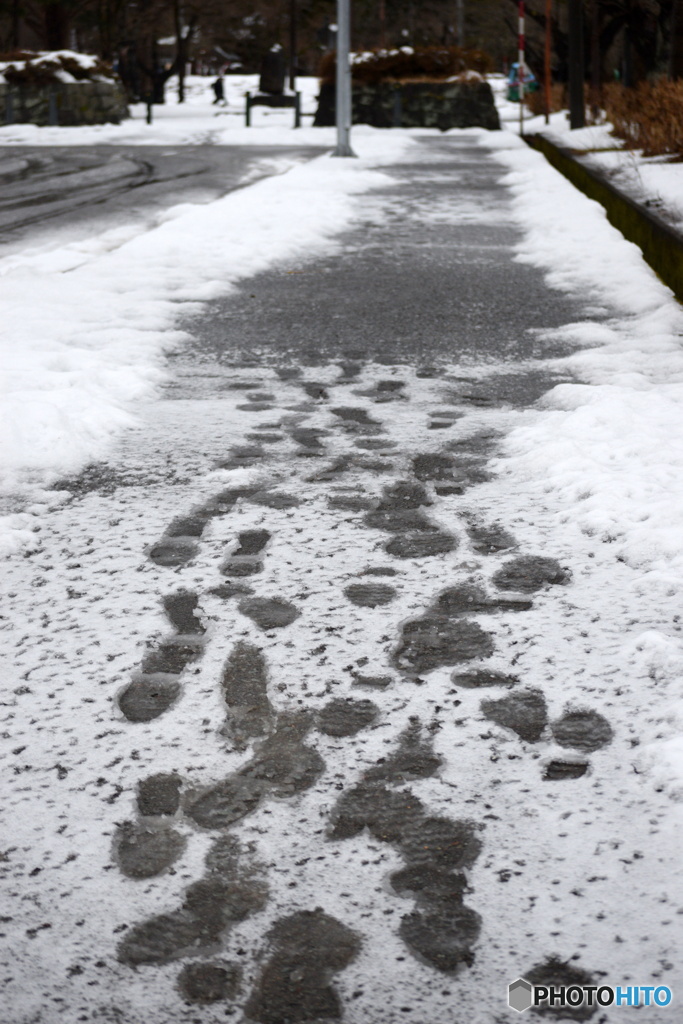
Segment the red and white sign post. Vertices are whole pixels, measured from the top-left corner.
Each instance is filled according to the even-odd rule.
[[[524,88],[525,66],[525,7],[524,0],[519,0],[518,33],[518,90],[520,118],[520,136],[523,135],[524,113]]]

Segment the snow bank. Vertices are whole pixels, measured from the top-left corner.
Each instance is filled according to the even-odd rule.
[[[612,126],[608,123],[570,131],[567,125],[555,120],[549,127],[543,126],[535,128],[557,145],[567,147],[578,152],[584,151],[581,158],[591,167],[606,174],[615,186],[639,202],[644,203],[678,230],[683,230],[683,164],[666,156],[644,157],[641,151],[625,148],[625,142],[611,134]]]
[[[65,261],[66,273],[44,268],[39,262],[9,260],[5,268],[0,263],[0,304],[3,310],[0,346],[5,373],[1,384],[0,428],[5,441],[0,458],[0,494],[46,500],[45,488],[63,473],[75,471],[103,454],[110,439],[132,422],[133,404],[149,395],[162,378],[161,355],[184,339],[173,326],[199,302],[228,292],[236,282],[284,259],[321,250],[355,215],[354,195],[384,183],[387,176],[371,168],[394,159],[412,142],[405,137],[369,131],[353,138],[359,160],[336,160],[327,155],[204,206],[184,205],[169,210],[166,221],[152,231],[129,240],[111,252],[73,269],[72,253]],[[0,551],[9,552],[25,545],[31,518],[14,514],[4,519],[0,528]],[[59,266],[58,252],[51,262]]]
[[[652,771],[672,797],[683,800],[683,647],[678,626],[683,548],[683,311],[669,290],[646,265],[638,248],[628,242],[608,222],[603,208],[577,191],[537,154],[506,133],[493,140],[496,158],[509,169],[505,179],[513,194],[514,215],[525,233],[516,258],[544,269],[549,285],[586,298],[586,320],[549,332],[577,345],[577,353],[556,363],[559,368],[571,371],[582,383],[558,385],[545,396],[544,409],[530,411],[506,439],[506,457],[499,461],[499,472],[526,480],[540,504],[552,497],[559,522],[578,526],[582,533],[612,547],[615,559],[633,568],[640,587],[652,592],[654,608],[664,611],[660,628],[646,632],[638,648],[644,677],[667,687],[672,699],[668,714],[645,723],[642,765]],[[490,146],[491,138],[482,134],[481,141]]]

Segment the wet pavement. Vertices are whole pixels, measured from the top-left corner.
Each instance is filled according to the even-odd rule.
[[[11,829],[3,859],[10,894],[4,925],[13,953],[5,968],[11,1024],[85,1021],[207,1024],[228,1019],[249,1024],[508,1024],[507,984],[520,976],[537,981],[650,984],[673,968],[670,883],[676,854],[666,831],[667,799],[646,787],[631,766],[642,681],[615,667],[624,621],[654,614],[636,594],[626,566],[562,522],[555,506],[529,508],[524,482],[501,484],[495,463],[505,436],[563,375],[548,360],[563,352],[552,329],[587,316],[578,301],[548,290],[539,271],[514,259],[517,240],[498,166],[464,135],[423,141],[382,190],[366,197],[365,220],[312,262],[302,259],[251,279],[184,326],[194,340],[173,358],[164,394],[106,464],[57,485],[73,496],[51,516],[41,550],[10,566],[10,651],[20,670],[7,708],[7,761],[14,774],[4,809]],[[594,1010],[559,1019],[617,1020],[616,1011]],[[629,910],[635,897],[645,926],[635,927]],[[670,1018],[653,1008],[647,1024]]]
[[[232,190],[311,158],[325,150],[311,147],[185,145],[181,146],[96,146],[0,146],[0,218],[1,244],[5,246],[24,241],[31,243],[36,232],[74,231],[80,226],[87,231],[100,233],[115,225],[147,221],[178,203],[208,203]]]

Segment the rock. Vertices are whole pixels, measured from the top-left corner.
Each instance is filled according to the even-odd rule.
[[[129,116],[125,92],[120,83],[112,80],[101,80],[59,81],[55,79],[48,84],[24,84],[19,89],[3,82],[0,86],[0,107],[4,112],[8,89],[12,88],[13,108],[13,118],[16,123],[30,123],[42,126],[50,125],[51,110],[56,110],[59,126],[70,126],[113,123],[118,124]]]
[[[481,127],[494,130],[501,128],[490,85],[486,82],[453,82],[437,80],[433,81],[403,82],[398,86],[392,82],[381,82],[375,85],[354,82],[352,91],[353,123],[366,124],[381,128],[394,127],[422,127],[437,128],[443,131],[454,128]],[[334,126],[335,90],[334,84],[322,83],[317,110],[314,122],[315,126]]]

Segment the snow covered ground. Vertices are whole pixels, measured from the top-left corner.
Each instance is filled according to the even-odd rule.
[[[558,145],[567,147],[581,154],[588,165],[607,173],[617,188],[661,215],[666,221],[679,230],[683,230],[683,164],[668,157],[644,157],[640,151],[626,149],[622,140],[612,134],[609,122],[574,130],[570,130],[567,110],[551,114],[547,125],[544,116],[532,116],[527,111],[524,120],[524,130],[526,134],[542,133]],[[519,133],[519,104],[507,100],[504,76],[492,76],[491,81],[502,126],[512,131]]]
[[[550,285],[582,296],[599,317],[607,309],[618,313],[605,321],[567,324],[559,334],[576,345],[577,353],[561,363],[582,383],[558,385],[543,398],[543,410],[525,414],[528,421],[511,432],[506,443],[510,458],[499,465],[502,472],[536,482],[539,502],[547,492],[562,498],[558,519],[613,547],[615,558],[642,571],[641,586],[652,594],[652,602],[669,604],[669,628],[646,632],[637,645],[654,681],[663,680],[671,686],[671,704],[665,717],[653,724],[651,734],[661,781],[675,799],[683,799],[683,703],[679,680],[683,659],[677,604],[683,570],[683,311],[669,290],[644,263],[640,251],[608,224],[602,206],[583,197],[542,159],[520,142],[503,136],[484,140],[510,170],[505,180],[515,195],[515,215],[526,233],[517,258],[545,269]],[[652,750],[645,744],[643,760],[650,763]]]
[[[200,873],[210,837],[182,823],[182,859],[156,887],[96,870],[106,858],[141,772],[175,770],[182,749],[182,771],[200,789],[241,763],[236,751],[226,753],[214,727],[225,712],[214,683],[235,634],[263,647],[278,687],[270,696],[279,715],[296,709],[302,692],[318,714],[352,651],[369,676],[383,673],[400,623],[426,606],[446,577],[488,578],[506,555],[483,560],[467,545],[438,563],[436,576],[418,561],[404,563],[394,610],[348,608],[335,589],[378,557],[377,544],[326,506],[335,487],[307,485],[291,446],[259,471],[208,468],[244,431],[245,413],[235,392],[212,400],[210,429],[183,394],[184,420],[170,401],[149,405],[165,375],[164,352],[183,350],[178,319],[251,275],[284,260],[290,270],[335,250],[335,240],[349,225],[384,222],[389,209],[372,194],[392,181],[392,166],[411,154],[414,132],[355,130],[352,136],[360,161],[316,160],[204,207],[171,209],[166,224],[81,264],[0,264],[6,347],[4,493],[17,510],[5,519],[5,552],[34,552],[28,590],[10,592],[16,608],[5,637],[18,645],[8,722],[8,764],[23,756],[32,764],[13,780],[8,812],[18,851],[10,854],[12,877],[27,887],[12,995],[27,1024],[43,997],[21,981],[39,965],[54,1004],[81,1001],[114,1022],[110,1000],[121,998],[130,1014],[151,1005],[154,1023],[190,1019],[169,1005],[174,965],[133,973],[119,965],[102,983],[100,1004],[87,987],[97,964],[75,967],[100,941],[113,956],[111,913],[126,915],[121,927],[177,904],[180,887]],[[539,595],[521,643],[515,613],[501,616],[493,668],[519,664],[526,682],[547,684],[551,716],[598,703],[616,725],[616,744],[591,755],[592,771],[568,797],[538,791],[538,753],[480,718],[471,692],[461,692],[434,744],[445,762],[440,779],[420,779],[413,788],[431,809],[446,815],[455,802],[474,816],[492,796],[485,852],[472,871],[473,905],[485,921],[487,940],[471,974],[456,984],[467,1020],[491,1024],[499,996],[487,990],[482,1011],[477,986],[547,952],[544,937],[555,922],[558,948],[644,983],[658,971],[664,983],[675,965],[673,930],[682,905],[679,880],[672,876],[683,797],[683,652],[679,600],[683,553],[683,316],[680,305],[606,219],[602,209],[580,193],[510,132],[466,132],[500,163],[520,233],[516,259],[542,269],[550,286],[582,300],[584,318],[545,332],[539,342],[570,344],[574,354],[542,365],[575,378],[550,390],[533,410],[469,411],[458,428],[464,435],[486,426],[505,431],[504,454],[493,464],[496,476],[463,498],[446,498],[437,507],[447,527],[476,512],[511,527],[523,549],[542,550],[577,570],[560,598]],[[240,529],[273,530],[267,577],[271,592],[305,608],[283,644],[231,609],[213,586],[216,560],[232,541],[234,524],[214,519],[196,564],[171,571],[172,581],[202,594],[207,650],[189,691],[167,718],[141,725],[134,738],[123,718],[112,718],[112,694],[127,683],[151,637],[159,641],[167,627],[157,600],[169,587],[169,569],[140,560],[140,519],[150,546],[179,512],[178,483],[161,483],[150,506],[144,486],[122,487],[110,505],[98,493],[48,511],[66,497],[46,490],[52,479],[111,453],[118,469],[141,454],[153,464],[157,438],[179,455],[186,508],[210,500],[218,488],[277,482],[303,506],[240,505]],[[357,920],[372,940],[342,983],[353,1024],[379,1021],[396,982],[418,994],[439,1024],[453,1019],[450,983],[437,991],[432,970],[408,958],[386,923],[397,907],[384,878],[402,865],[396,851],[372,841],[340,845],[332,873],[314,861],[301,888],[299,870],[333,802],[322,783],[298,802],[296,826],[287,800],[266,802],[243,824],[240,839],[270,865],[277,896],[265,923],[326,893],[326,906]],[[275,412],[283,429],[329,430],[330,456],[343,455],[351,441],[331,427],[329,408],[302,403],[298,385],[272,375],[256,383],[248,366],[232,373],[226,383],[265,388],[276,411],[247,410],[262,435]],[[443,397],[440,385],[405,370],[411,400],[384,416],[390,441],[403,449],[436,444],[425,423]],[[441,668],[422,689],[406,679],[371,698],[403,729],[417,713],[425,723],[453,701],[448,672]],[[210,103],[203,98],[194,118],[172,108],[152,129],[161,143],[242,140],[244,128],[214,128]],[[342,407],[371,390],[390,370],[369,365],[357,381],[339,380],[336,367],[314,371]],[[317,740],[331,778],[346,778],[350,747],[327,736]],[[382,730],[361,735],[354,756],[366,768],[387,752]],[[235,948],[251,956],[263,935],[249,918],[235,930]],[[489,224],[494,212],[454,204],[440,218]],[[520,874],[540,878],[551,861],[556,874],[530,905]],[[377,979],[372,949],[383,947],[401,960],[394,973]],[[140,122],[102,131],[131,145],[147,128]],[[371,470],[358,472],[354,493],[377,495]],[[635,907],[638,919],[631,934],[619,931]],[[543,760],[564,753],[550,741],[543,745]],[[66,814],[59,786],[67,787],[74,807]],[[671,1019],[664,1009],[650,1013],[647,1024]],[[84,137],[105,141],[96,129],[74,129]],[[26,142],[22,129],[6,129],[11,141]],[[292,130],[263,124],[263,137]],[[367,400],[369,415],[381,417],[383,408]],[[17,558],[10,585],[24,578]],[[514,948],[525,921],[525,949]],[[579,874],[592,884],[574,892]],[[302,535],[314,558],[302,558]],[[433,216],[427,203],[413,217]],[[276,857],[268,834],[280,837]]]
[[[131,117],[121,124],[50,128],[24,124],[0,127],[0,145],[77,145],[92,144],[137,145],[228,144],[270,145],[285,144],[310,145],[333,144],[335,136],[334,129],[311,129],[319,86],[315,77],[297,78],[297,88],[302,94],[303,121],[300,129],[293,131],[294,114],[292,108],[274,109],[263,107],[253,107],[251,128],[245,128],[245,94],[258,92],[259,76],[234,74],[224,76],[226,106],[213,105],[212,77],[190,76],[186,79],[186,101],[178,105],[174,79],[167,87],[165,104],[153,107],[153,124],[146,124],[147,109],[143,103],[130,106]]]
[[[142,236],[132,224],[128,241],[126,225],[109,232],[108,244],[67,246],[34,257],[13,255],[0,262],[0,300],[4,309],[1,348],[4,368],[2,426],[5,442],[0,460],[0,490],[10,509],[29,506],[29,511],[5,517],[0,542],[5,553],[35,542],[30,533],[37,502],[55,500],[45,489],[59,476],[103,455],[107,440],[132,422],[133,405],[150,396],[162,377],[163,354],[184,340],[173,326],[195,303],[230,290],[238,280],[295,253],[321,251],[336,232],[351,223],[358,210],[352,196],[385,181],[377,168],[397,157],[411,143],[409,138],[362,129],[355,135],[359,160],[343,161],[325,157],[207,205],[185,205],[169,209],[164,222]]]

